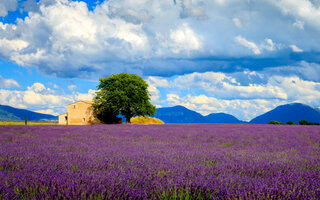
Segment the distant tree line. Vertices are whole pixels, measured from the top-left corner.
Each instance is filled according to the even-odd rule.
[[[267,124],[285,125],[283,124],[292,125],[298,125],[292,121],[288,121],[285,123],[273,120],[272,120]],[[308,120],[299,120],[299,125],[320,125],[320,123],[307,121]]]
[[[300,120],[299,123],[301,125],[320,125],[319,123],[314,122],[310,122],[306,120]]]

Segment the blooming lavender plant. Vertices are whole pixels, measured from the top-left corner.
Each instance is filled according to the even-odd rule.
[[[168,124],[166,125],[102,125],[80,126],[0,126],[0,199],[319,199],[320,193],[320,126],[289,126],[214,124]]]

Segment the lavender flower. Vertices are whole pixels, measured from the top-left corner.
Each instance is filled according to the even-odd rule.
[[[168,124],[166,125],[101,125],[79,126],[0,126],[0,199],[318,199],[320,195],[320,126],[281,126],[233,124]]]

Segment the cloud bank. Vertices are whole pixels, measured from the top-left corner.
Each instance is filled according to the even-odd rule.
[[[8,11],[15,11],[17,7],[17,0],[4,0],[6,1],[1,1],[0,4],[0,17],[4,17],[8,15]]]
[[[73,102],[80,100],[92,100],[95,94],[95,91],[90,89],[87,93],[74,92],[71,94],[66,94],[59,90],[52,88],[47,87],[41,83],[36,82],[25,90],[16,90],[0,89],[0,101],[2,105],[7,105],[15,107],[20,108],[31,110],[37,112],[48,114],[52,114],[57,115],[66,112],[66,105]]]
[[[272,75],[270,72],[252,72],[246,71],[239,73],[226,74],[219,72],[193,73],[191,74],[176,76],[172,78],[156,77],[148,77],[147,81],[149,85],[149,91],[152,95],[152,102],[156,105],[166,104],[166,106],[182,105],[188,108],[199,112],[205,115],[207,114],[221,112],[232,114],[242,120],[249,120],[274,108],[279,105],[295,102],[299,102],[318,107],[320,96],[320,82],[308,81],[302,79],[295,75],[289,76]]]
[[[141,1],[119,0],[111,0],[102,2],[91,9],[85,2],[65,0],[42,0],[38,2],[27,0],[21,5],[29,15],[22,19],[18,19],[16,24],[10,24],[0,23],[0,58],[11,61],[26,67],[35,67],[43,74],[60,77],[94,78],[121,72],[136,73],[140,75],[167,76],[179,75],[195,72],[205,72],[209,71],[229,73],[248,70],[258,71],[271,67],[291,65],[300,66],[299,62],[314,63],[319,64],[320,40],[320,24],[317,20],[320,16],[319,1],[297,0],[292,1],[284,0],[256,0],[250,1],[234,0],[230,1],[218,0]],[[15,10],[17,6],[15,0],[2,2],[0,15],[5,16],[9,10]]]

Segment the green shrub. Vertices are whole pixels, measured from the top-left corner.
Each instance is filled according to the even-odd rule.
[[[319,123],[315,122],[310,122],[306,120],[300,120],[299,123],[301,125],[320,125]]]
[[[307,125],[308,123],[308,121],[306,120],[299,120],[299,124],[302,125]]]
[[[271,122],[270,120],[268,124],[274,124],[279,125],[283,125],[284,123],[273,120]]]
[[[287,121],[286,124],[289,125],[297,125],[292,121]]]

